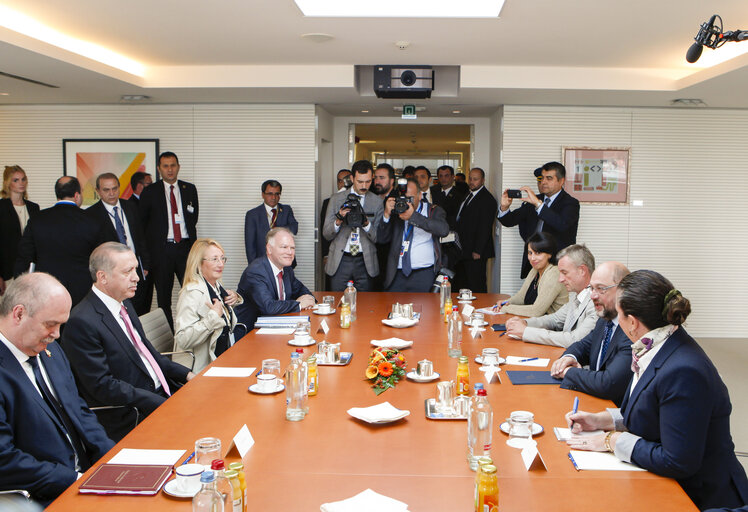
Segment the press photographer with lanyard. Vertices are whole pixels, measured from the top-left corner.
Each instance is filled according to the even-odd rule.
[[[391,242],[388,256],[384,288],[387,292],[428,292],[441,265],[441,254],[439,240],[449,232],[445,209],[428,202],[426,199],[417,200],[421,195],[418,184],[414,179],[399,179],[397,189],[399,197],[391,197],[387,199],[382,221],[379,226],[378,240],[383,243]]]
[[[192,350],[195,355],[194,373],[199,372],[244,335],[245,331],[242,324],[237,324],[237,318],[232,306],[242,304],[243,298],[234,291],[225,289],[220,281],[226,261],[223,248],[217,241],[210,239],[198,239],[191,249],[187,260],[184,285],[179,295],[175,325],[175,343],[178,350]]]

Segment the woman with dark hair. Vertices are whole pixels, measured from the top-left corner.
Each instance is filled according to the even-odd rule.
[[[573,436],[568,443],[574,449],[612,452],[622,461],[633,463],[656,474],[676,479],[700,510],[713,507],[738,507],[748,502],[748,481],[745,472],[735,455],[729,424],[731,405],[727,389],[709,358],[682,326],[691,311],[690,302],[662,275],[647,269],[630,273],[621,281],[617,290],[617,306],[619,325],[632,341],[632,369],[634,373],[620,409],[611,409],[598,413],[579,412],[565,415],[573,433],[602,429],[608,432],[594,436]]]
[[[504,303],[501,312],[532,317],[538,317],[555,312],[568,302],[568,292],[563,284],[559,282],[559,271],[556,265],[556,242],[552,235],[542,232],[533,234],[528,240],[527,247],[528,259],[532,267],[519,291]]]
[[[38,204],[29,201],[27,191],[28,181],[25,171],[18,165],[4,167],[0,204],[0,243],[3,247],[0,251],[0,296],[4,293],[6,282],[13,277],[18,245],[28,220],[40,211]]]

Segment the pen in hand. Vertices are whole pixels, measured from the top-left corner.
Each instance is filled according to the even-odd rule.
[[[579,400],[578,396],[575,396],[573,404],[572,413],[573,416],[577,413],[579,405]],[[573,430],[574,423],[573,420],[570,426],[570,430]]]

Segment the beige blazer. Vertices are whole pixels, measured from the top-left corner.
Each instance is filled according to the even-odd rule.
[[[199,282],[189,282],[180,292],[177,307],[175,322],[175,350],[190,350],[195,354],[194,374],[199,372],[216,359],[215,350],[216,344],[225,324],[224,319],[208,306],[211,301],[209,292],[205,282],[202,278]],[[233,317],[232,328],[236,326],[236,313]],[[241,295],[237,304],[242,302]]]
[[[537,274],[535,268],[531,269],[522,286],[518,292],[511,297],[501,311],[503,313],[513,314],[531,317],[541,316],[555,312],[568,302],[568,292],[563,284],[559,282],[559,271],[556,265],[549,265],[538,281],[538,295],[536,300],[533,304],[525,305],[524,298],[526,293]]]

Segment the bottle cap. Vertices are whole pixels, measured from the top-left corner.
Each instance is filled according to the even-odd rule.
[[[238,473],[237,471],[233,469],[228,469],[230,470],[226,470],[225,473],[226,478],[230,479],[238,477]]]
[[[354,282],[353,280],[349,280],[348,283],[349,286],[351,286],[355,283]]]
[[[299,354],[297,352],[293,352],[291,355],[291,357],[292,359],[297,358],[299,358]]]
[[[461,364],[467,364],[468,362],[468,357],[466,356],[460,356],[458,361],[460,365]]]
[[[483,456],[478,458],[478,461],[479,465],[493,465],[493,462],[491,457],[487,456]]]
[[[240,462],[233,462],[229,464],[229,468],[233,470],[240,471],[242,471],[244,468],[243,464]]]
[[[492,465],[486,465],[481,467],[482,471],[486,474],[492,474],[496,473],[497,469],[496,466]]]
[[[302,348],[298,348],[294,351],[297,353],[301,355],[302,353],[303,355],[303,350]]]
[[[478,390],[477,391],[477,395],[480,396],[487,396],[487,393],[485,389],[480,389]]]
[[[211,465],[211,469],[214,470],[221,470],[225,469],[225,465],[223,460],[221,459],[213,459]]]
[[[206,470],[201,474],[201,478],[200,479],[201,483],[210,483],[214,481],[215,480],[215,476],[213,471],[211,470]]]
[[[453,311],[458,311],[459,307],[456,305],[453,306]]]
[[[307,358],[307,363],[312,364],[316,364],[316,355],[313,354]]]
[[[484,384],[480,382],[478,382],[474,384],[474,388],[476,391],[480,389],[484,389]]]

